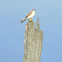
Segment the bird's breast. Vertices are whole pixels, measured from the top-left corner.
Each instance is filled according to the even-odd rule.
[[[28,17],[28,18],[32,18],[35,14],[35,12],[31,12],[33,13],[29,16]]]

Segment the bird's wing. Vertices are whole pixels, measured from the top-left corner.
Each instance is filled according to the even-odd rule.
[[[26,18],[32,14],[32,11],[25,17]]]

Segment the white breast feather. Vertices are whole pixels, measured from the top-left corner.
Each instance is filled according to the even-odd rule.
[[[35,14],[35,12],[33,10],[32,13],[29,17],[28,15],[28,19],[33,17]]]

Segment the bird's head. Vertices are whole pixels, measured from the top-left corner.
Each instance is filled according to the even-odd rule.
[[[32,11],[35,11],[35,9],[32,9]]]

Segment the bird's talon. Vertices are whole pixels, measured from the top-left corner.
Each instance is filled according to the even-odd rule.
[[[33,21],[31,18],[30,21]]]

